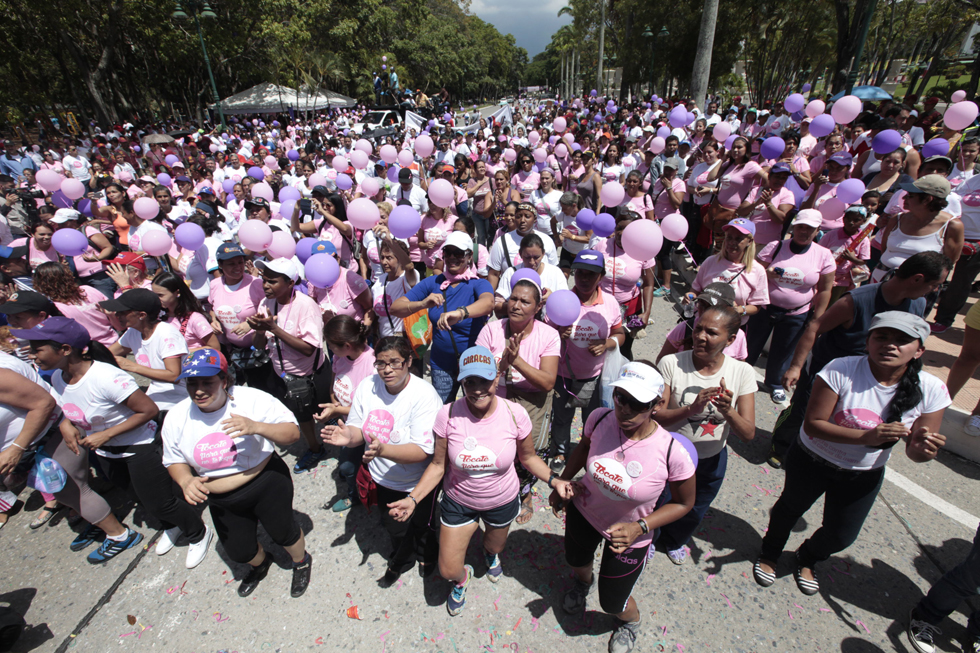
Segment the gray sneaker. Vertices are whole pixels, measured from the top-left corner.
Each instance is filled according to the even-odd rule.
[[[640,622],[624,622],[617,619],[617,626],[613,633],[609,642],[608,649],[609,653],[630,653],[634,648],[639,631]]]
[[[914,650],[918,653],[934,653],[936,650],[934,640],[941,635],[941,630],[937,627],[922,620],[918,619],[918,615],[914,608],[910,614],[909,624],[906,630],[908,638]]]
[[[575,577],[573,587],[563,596],[563,608],[566,613],[571,614],[579,614],[585,611],[588,596],[595,583],[595,576],[593,573],[593,578],[591,582],[587,584]]]

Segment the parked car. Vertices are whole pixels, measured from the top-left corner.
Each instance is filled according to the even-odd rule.
[[[354,124],[351,128],[351,132],[359,136],[366,131],[389,127],[401,127],[403,121],[399,112],[394,109],[389,110],[379,110],[369,111],[364,117],[362,121]]]

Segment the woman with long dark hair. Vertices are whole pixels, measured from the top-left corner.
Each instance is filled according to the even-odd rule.
[[[54,302],[62,314],[79,322],[95,339],[107,347],[118,341],[118,336],[106,314],[97,305],[108,298],[91,286],[80,286],[70,272],[59,262],[47,262],[35,268],[33,279],[34,290],[46,296]]]
[[[766,174],[758,163],[752,160],[747,141],[744,137],[736,137],[719,165],[701,174],[696,180],[699,185],[717,181],[719,190],[709,205],[708,214],[709,223],[718,249],[723,238],[722,228],[734,218],[736,209],[740,206],[757,180],[765,182]]]
[[[180,331],[181,336],[185,339],[190,350],[206,347],[216,349],[220,347],[218,337],[200,303],[191,290],[181,278],[169,271],[161,271],[153,279],[151,290],[159,297],[165,313],[165,320]]]

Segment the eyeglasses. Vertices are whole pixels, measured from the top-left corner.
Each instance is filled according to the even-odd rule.
[[[388,367],[395,371],[400,370],[404,367],[408,360],[402,359],[403,360],[391,361],[376,360],[374,364],[374,368],[379,371],[381,371]]]
[[[627,409],[634,413],[643,412],[649,410],[653,407],[653,402],[643,403],[639,402],[627,393],[616,389],[613,394],[613,398],[617,405]]]

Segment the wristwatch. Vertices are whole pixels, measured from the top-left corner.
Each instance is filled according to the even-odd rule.
[[[470,316],[467,305],[460,308],[462,310],[464,315],[463,319],[468,319]]]

